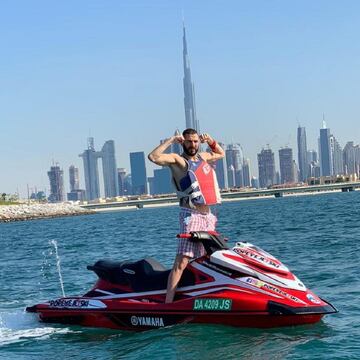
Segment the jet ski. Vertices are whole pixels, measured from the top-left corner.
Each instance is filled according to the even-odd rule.
[[[229,248],[225,239],[219,233],[199,231],[176,236],[203,243],[207,255],[191,261],[185,270],[178,287],[173,304],[165,304],[166,286],[170,271],[154,259],[148,257],[135,262],[100,260],[87,268],[96,273],[98,279],[92,289],[82,296],[63,297],[29,307],[25,310],[38,314],[40,320],[47,323],[74,324],[84,326],[141,331],[178,324],[191,323],[218,324],[241,327],[267,328],[317,323],[326,314],[337,313],[336,308],[312,292],[283,264],[269,253],[248,242],[238,242],[234,247]]]

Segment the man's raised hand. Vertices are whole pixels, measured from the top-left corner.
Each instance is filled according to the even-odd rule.
[[[174,136],[173,137],[173,143],[183,144],[184,140],[184,137],[181,135],[176,135]]]
[[[207,133],[204,133],[199,136],[201,143],[205,143],[205,142],[209,145],[211,145],[214,141],[212,137]]]

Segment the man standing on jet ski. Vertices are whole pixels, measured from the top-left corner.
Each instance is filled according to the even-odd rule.
[[[169,166],[172,173],[174,185],[175,185],[180,207],[180,233],[189,233],[192,231],[214,231],[217,219],[211,212],[209,205],[219,204],[221,200],[215,172],[210,164],[224,157],[224,151],[214,139],[208,134],[202,134],[199,136],[195,129],[185,129],[182,135],[173,136],[154,149],[148,156],[149,160],[160,166]],[[199,257],[204,255],[205,251],[202,244],[193,242],[187,239],[179,239],[177,253],[173,267],[168,279],[166,299],[165,302],[170,303],[173,301],[176,289],[184,270],[188,264],[190,259]],[[167,148],[174,143],[182,144],[183,148],[183,154],[179,155],[175,153],[164,153]],[[200,143],[207,143],[211,151],[198,153],[199,149]]]

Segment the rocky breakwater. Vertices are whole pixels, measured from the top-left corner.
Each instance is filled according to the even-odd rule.
[[[92,210],[84,209],[77,205],[68,203],[57,203],[55,204],[30,204],[6,205],[0,206],[0,222],[20,221],[27,220],[37,219],[42,218],[48,218],[65,216],[69,216],[91,214],[96,213]]]

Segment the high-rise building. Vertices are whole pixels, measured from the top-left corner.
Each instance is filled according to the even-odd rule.
[[[233,188],[236,187],[236,181],[235,170],[233,165],[229,165],[227,170],[228,184],[229,188]]]
[[[69,168],[70,191],[70,192],[66,194],[69,201],[82,201],[86,199],[86,194],[85,190],[80,189],[79,180],[79,169],[73,165],[72,164]]]
[[[307,164],[310,164],[312,162],[317,162],[318,160],[317,152],[314,150],[308,150],[307,153]]]
[[[98,154],[95,150],[94,145],[94,138],[90,137],[88,140],[88,149],[83,152],[83,153],[79,155],[83,159],[85,180],[86,196],[86,200],[91,200],[96,199],[100,197],[99,179],[98,166]]]
[[[126,196],[126,194],[128,195],[132,194],[132,179],[131,174],[127,174],[125,177],[124,184],[124,190]]]
[[[198,120],[196,115],[195,96],[195,92],[194,85],[192,81],[191,74],[190,63],[188,54],[186,37],[185,26],[183,26],[183,58],[184,76],[183,80],[184,92],[184,104],[186,124],[186,128],[191,128],[196,130],[200,135],[200,129]]]
[[[330,137],[330,145],[331,151],[332,157],[331,155],[332,161],[332,174],[335,175],[342,175],[345,173],[344,172],[343,151],[340,145],[336,139],[332,134]]]
[[[321,176],[321,172],[319,163],[314,161],[312,161],[308,166],[308,177],[319,178]]]
[[[150,177],[147,178],[148,190],[148,194],[153,195],[155,194],[155,190],[154,188],[155,184],[154,180],[155,180],[154,176]]]
[[[298,183],[299,181],[299,172],[298,167],[295,160],[293,160],[293,175],[294,183]]]
[[[117,173],[117,168],[115,154],[115,146],[113,140],[107,140],[103,146],[99,157],[101,157],[102,161],[104,184],[105,197],[114,197],[118,195],[119,191]]]
[[[70,187],[70,191],[77,190],[79,189],[79,169],[73,165],[72,164],[69,168],[69,175]]]
[[[94,142],[94,138],[88,138],[88,149],[78,156],[83,157],[86,192],[86,199],[89,200],[100,198],[99,174],[98,169],[98,159],[102,159],[103,176],[105,197],[116,197],[119,193],[119,186],[118,182],[116,161],[115,154],[115,147],[113,139],[106,141],[103,146],[100,152],[95,151]]]
[[[305,127],[301,127],[299,126],[297,130],[297,134],[298,156],[298,160],[300,175],[300,181],[306,181],[307,175],[307,151],[306,132]]]
[[[278,184],[277,185],[281,183],[280,172],[278,171],[276,171],[275,176],[275,180],[274,184]]]
[[[320,172],[321,174],[320,168],[320,164],[318,160],[318,155],[316,151],[314,150],[308,150],[307,153],[307,165],[308,171],[307,169],[308,178],[316,178],[320,177]]]
[[[243,186],[248,187],[252,186],[251,185],[251,178],[250,163],[250,159],[244,159],[243,162],[243,167],[242,165],[243,173]]]
[[[68,201],[81,201],[85,200],[86,194],[85,190],[79,189],[75,189],[68,193],[67,194]]]
[[[215,170],[218,182],[219,187],[220,189],[224,189],[228,187],[227,173],[228,173],[226,164],[226,160],[227,159],[223,158],[216,161],[215,166]],[[225,144],[219,142],[218,144],[224,149],[225,149]]]
[[[147,178],[146,171],[145,160],[145,156],[144,152],[131,152],[130,155],[131,174],[132,184],[132,194],[137,195],[148,194]]]
[[[356,145],[355,150],[356,167],[355,171],[358,176],[359,179],[360,175],[360,145]]]
[[[320,161],[321,175],[324,176],[329,176],[333,175],[333,171],[332,160],[330,142],[330,129],[326,127],[326,124],[324,120],[323,122],[323,126],[320,130],[319,147]]]
[[[293,153],[291,148],[287,147],[279,149],[279,162],[280,166],[281,182],[283,184],[289,183],[293,183],[294,181],[294,170]]]
[[[270,148],[266,149],[262,149],[260,153],[257,155],[258,159],[259,177],[259,184],[260,188],[264,188],[272,185],[276,183],[275,160],[274,154],[272,150]]]
[[[65,200],[64,188],[63,173],[63,172],[58,165],[53,165],[55,166],[51,166],[50,171],[47,172],[49,178],[50,184],[50,192],[49,201],[52,202],[61,202]]]
[[[353,141],[351,141],[346,144],[343,151],[344,169],[344,170],[347,175],[358,174],[359,176],[360,155],[360,146],[358,145],[355,146]]]
[[[228,171],[228,177],[229,187],[240,187],[244,186],[243,177],[243,171],[242,167],[243,161],[243,152],[240,144],[229,144],[225,152],[226,158],[226,163]],[[235,178],[233,183],[232,179],[233,175],[232,172],[234,172]]]
[[[174,193],[174,187],[173,187],[171,179],[172,175],[169,167],[162,167],[164,168],[154,170],[154,189],[153,193],[156,194],[167,194]]]
[[[258,177],[257,179],[254,175],[251,179],[251,187],[253,188],[257,188],[255,189],[259,188],[259,182]]]
[[[119,195],[124,196],[122,195],[127,195],[125,189],[125,181],[127,173],[125,168],[118,168],[117,171],[118,177],[118,181]]]
[[[124,196],[128,196],[132,194],[132,183],[131,174],[126,174],[124,180]]]

